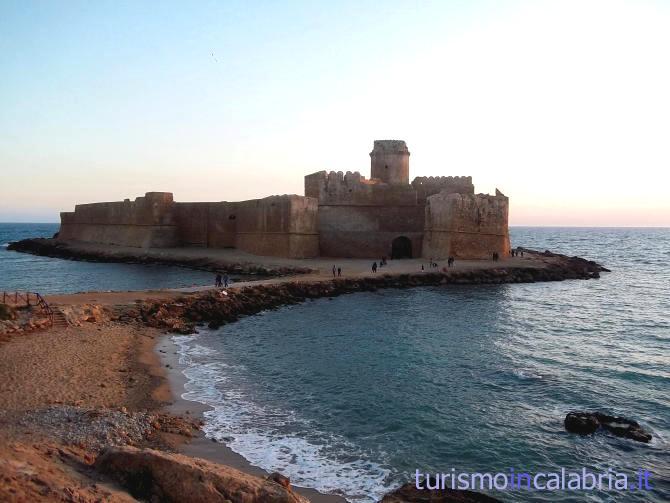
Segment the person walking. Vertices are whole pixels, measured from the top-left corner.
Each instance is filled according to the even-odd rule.
[[[215,278],[215,287],[221,287],[222,283],[222,278],[221,274],[217,274]]]
[[[372,272],[375,273],[377,272],[377,262],[375,262],[377,261],[373,262],[372,267]]]
[[[334,279],[336,276],[336,267],[334,264],[332,267],[332,273]]]
[[[229,277],[227,273],[223,275],[223,284],[224,288],[228,288],[229,282]]]
[[[338,267],[337,270],[337,276],[340,277],[341,277],[341,273],[342,271],[341,267]]]

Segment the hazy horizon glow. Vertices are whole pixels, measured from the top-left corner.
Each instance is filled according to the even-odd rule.
[[[0,221],[58,221],[58,211],[69,211],[78,203],[136,198],[148,191],[171,191],[177,201],[240,200],[280,193],[303,193],[303,175],[321,170],[358,171],[369,177],[369,153],[374,139],[401,138],[409,145],[411,176],[472,175],[477,192],[493,192],[496,187],[510,197],[510,225],[587,226],[670,226],[670,65],[666,64],[670,37],[670,4],[659,1],[588,0],[555,2],[514,0],[504,3],[489,1],[420,2],[373,2],[258,4],[243,2],[152,3],[130,2],[2,2],[0,15]]]

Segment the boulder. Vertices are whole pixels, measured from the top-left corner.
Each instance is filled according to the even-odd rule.
[[[641,427],[637,422],[627,418],[619,416],[613,416],[597,412],[572,411],[567,414],[564,421],[565,428],[568,432],[577,433],[581,435],[586,435],[594,433],[600,429],[603,429],[619,437],[626,438],[645,443],[651,441],[652,435]]]
[[[292,491],[288,479],[277,482],[273,479],[266,479],[246,474],[230,467],[187,456],[148,449],[140,449],[132,447],[115,447],[104,450],[96,460],[95,465],[96,470],[111,477],[128,490],[134,497],[149,501],[204,503],[208,502],[255,503],[308,503],[308,500]]]
[[[565,429],[569,432],[585,435],[591,434],[598,430],[600,424],[597,418],[592,413],[578,412],[569,412],[566,416],[564,422]]]
[[[442,490],[435,490],[417,489],[414,483],[407,483],[394,491],[384,496],[380,503],[501,503],[501,500],[474,491],[464,490],[458,490],[446,488]]]

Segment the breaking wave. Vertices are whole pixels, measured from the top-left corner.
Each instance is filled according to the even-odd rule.
[[[174,336],[173,340],[178,349],[179,363],[187,380],[182,398],[204,404],[213,409],[205,412],[203,431],[207,437],[223,443],[254,465],[269,471],[277,471],[290,478],[294,485],[315,489],[323,493],[339,495],[352,502],[367,503],[377,501],[392,488],[391,470],[382,464],[368,460],[365,452],[357,446],[339,436],[320,431],[294,411],[257,403],[230,375],[245,372],[243,365],[231,365],[218,360],[219,351],[198,344],[198,335],[188,336]]]

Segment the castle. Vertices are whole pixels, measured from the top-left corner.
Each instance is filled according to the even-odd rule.
[[[284,195],[237,202],[175,202],[171,193],[151,192],[132,201],[84,204],[77,205],[74,212],[62,212],[58,239],[136,247],[159,248],[186,247],[235,248],[252,254],[295,258],[332,257],[390,258],[431,257],[438,259],[449,257],[479,259],[490,258],[494,251],[505,257],[510,249],[508,227],[508,198],[497,190],[495,195],[475,194],[471,177],[418,177],[409,183],[409,152],[404,140],[376,140],[371,154],[371,176],[368,180],[358,172],[318,172],[305,176],[305,195]]]

